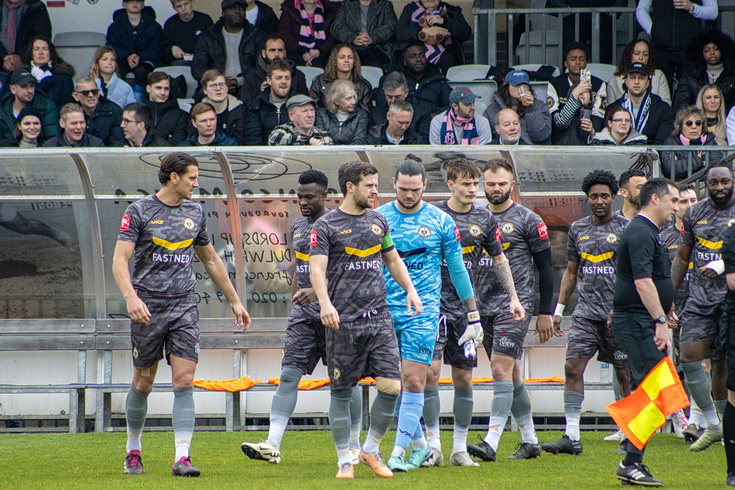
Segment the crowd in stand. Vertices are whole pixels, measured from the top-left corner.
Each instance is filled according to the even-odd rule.
[[[194,0],[170,0],[175,13],[161,26],[152,7],[141,0],[123,0],[107,31],[107,45],[97,50],[86,73],[79,73],[61,58],[51,40],[51,21],[41,0],[7,0],[3,2],[0,38],[5,93],[0,102],[0,144],[7,146],[130,146],[439,144],[558,145],[723,145],[735,140],[735,42],[722,32],[701,28],[701,20],[717,18],[717,6],[709,0],[698,6],[686,0],[669,6],[640,2],[636,17],[652,40],[634,39],[624,49],[613,78],[604,81],[588,71],[589,51],[584,34],[576,40],[565,30],[562,74],[549,80],[547,101],[538,99],[530,81],[539,74],[513,69],[506,74],[496,73],[497,91],[490,100],[480,101],[483,113],[476,113],[477,95],[468,87],[450,87],[446,70],[465,61],[463,43],[471,38],[471,28],[459,7],[437,0],[417,0],[406,4],[398,18],[390,0],[283,0],[280,19],[272,8],[258,0],[223,0],[218,21],[194,9]],[[184,96],[186,81],[153,69],[172,64],[188,65],[198,85],[189,114],[180,109],[176,98]],[[679,151],[662,156],[663,167],[678,174],[686,173],[687,156]],[[375,88],[362,76],[362,66],[379,66],[384,74]],[[323,68],[323,73],[307,81],[301,66]],[[674,35],[677,43],[664,44]]]

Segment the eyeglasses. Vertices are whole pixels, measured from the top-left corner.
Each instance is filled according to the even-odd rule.
[[[689,127],[694,126],[692,125],[698,126],[696,127],[702,126],[703,122],[702,120],[697,120],[693,121],[691,120],[687,120],[686,122],[685,120],[685,125]]]
[[[226,83],[222,82],[218,83],[212,83],[208,84],[208,88],[213,89],[220,89],[226,87]]]
[[[133,124],[137,123],[137,121],[128,119],[127,118],[123,118],[122,120],[122,124],[124,125]]]
[[[100,93],[100,89],[93,89],[89,90],[84,90],[78,91],[76,92],[86,97],[92,96],[96,96]]]
[[[616,119],[611,119],[612,122],[619,123],[631,123],[631,121],[632,120],[628,119],[614,118]]]

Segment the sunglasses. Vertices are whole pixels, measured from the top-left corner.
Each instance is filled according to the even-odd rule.
[[[76,92],[86,97],[99,95],[100,91],[99,89],[93,89],[91,90],[84,90]]]
[[[703,122],[702,120],[697,120],[693,121],[691,120],[687,120],[686,122],[685,120],[685,125],[689,127],[694,126],[692,125],[698,126],[696,127],[702,126]]]

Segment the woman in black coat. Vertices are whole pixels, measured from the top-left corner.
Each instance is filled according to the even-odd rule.
[[[336,80],[331,85],[326,97],[326,106],[319,109],[316,116],[315,126],[329,133],[335,145],[358,145],[367,144],[369,121],[369,113],[358,106],[357,95],[354,84],[348,80]]]
[[[24,69],[28,70],[37,80],[37,89],[41,91],[54,102],[57,109],[70,102],[75,102],[72,96],[74,89],[73,79],[75,72],[74,67],[60,58],[56,49],[52,42],[47,38],[40,36],[33,39],[29,44],[23,56]]]
[[[672,106],[676,112],[683,107],[695,104],[700,90],[705,84],[715,84],[722,90],[727,113],[735,104],[735,43],[732,38],[718,30],[711,30],[697,36],[688,47],[687,54],[689,68],[679,80]]]
[[[689,105],[679,110],[676,115],[674,132],[663,144],[668,145],[695,146],[710,146],[717,145],[715,135],[705,131],[706,118],[703,112],[695,106]],[[663,177],[671,178],[673,169],[675,181],[689,177],[689,160],[691,156],[691,172],[693,173],[705,167],[706,163],[711,163],[722,159],[723,155],[721,151],[712,151],[708,152],[700,151],[661,151],[661,168]]]

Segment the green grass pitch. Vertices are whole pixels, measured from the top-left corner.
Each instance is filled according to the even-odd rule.
[[[247,459],[240,450],[240,442],[262,440],[266,434],[262,432],[196,432],[192,448],[192,462],[202,470],[202,477],[193,479],[174,478],[169,474],[173,456],[173,434],[169,432],[150,432],[143,435],[145,476],[130,476],[122,474],[125,443],[125,433],[87,434],[0,434],[0,488],[17,489],[48,489],[187,488],[210,489],[236,488],[259,489],[391,488],[496,489],[576,489],[621,487],[613,475],[620,456],[616,455],[617,444],[603,441],[604,432],[583,432],[584,453],[580,456],[543,454],[539,459],[527,461],[507,461],[520,439],[519,433],[507,432],[502,437],[497,463],[481,463],[480,468],[459,468],[447,466],[451,449],[451,432],[442,432],[445,467],[420,469],[385,479],[378,478],[366,467],[357,465],[353,481],[336,481],[336,456],[329,431],[287,431],[283,441],[281,465],[274,465]],[[724,487],[726,472],[724,449],[719,443],[700,453],[689,453],[687,443],[671,434],[656,434],[646,452],[645,459],[654,476],[664,481],[667,488],[698,489]],[[383,442],[382,449],[387,461],[395,432],[390,431]],[[551,442],[561,436],[560,432],[539,432],[540,442]],[[469,443],[476,442],[478,433],[470,433]]]

